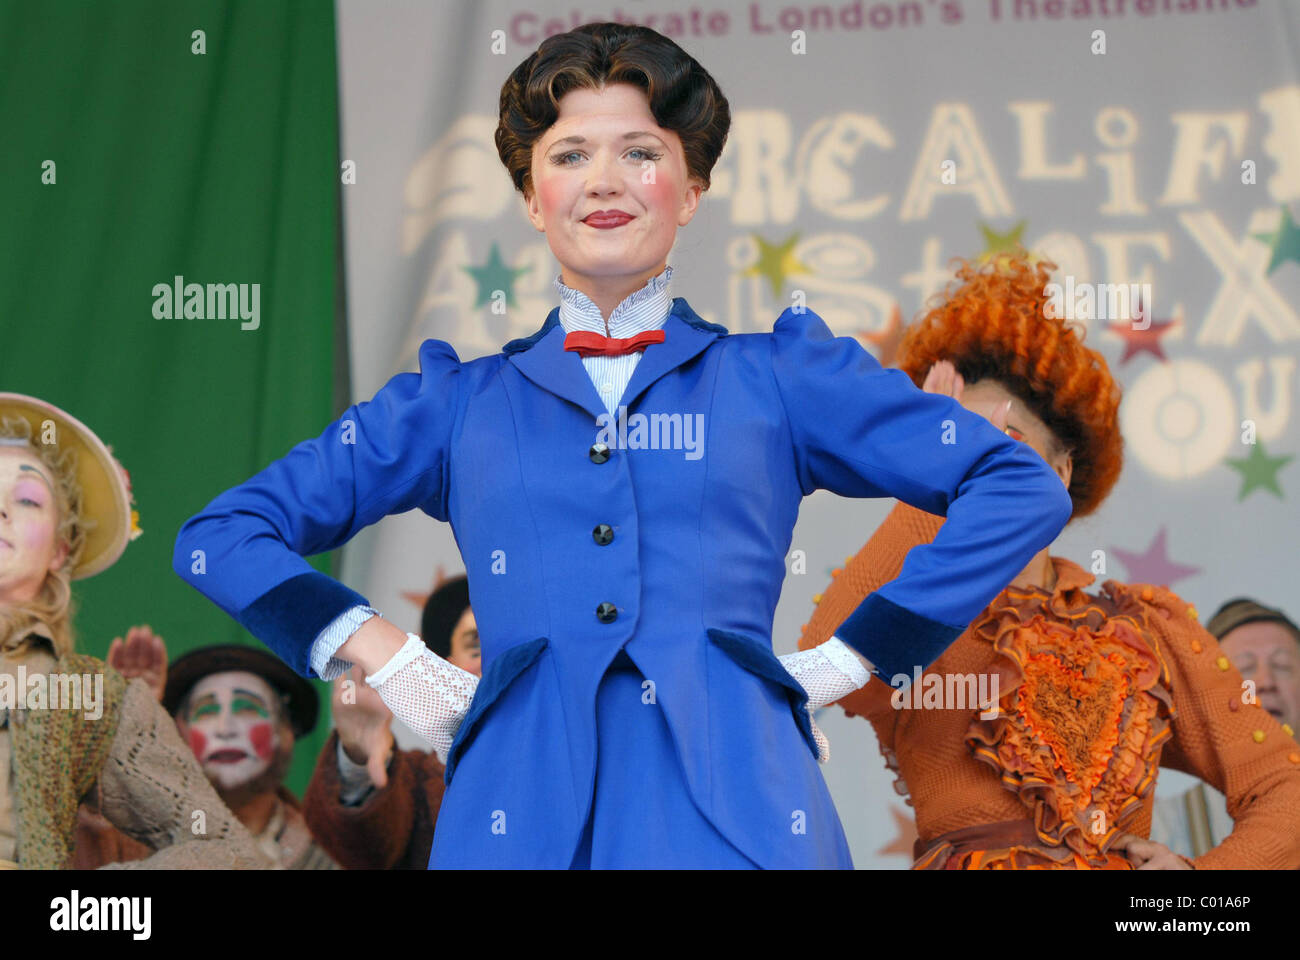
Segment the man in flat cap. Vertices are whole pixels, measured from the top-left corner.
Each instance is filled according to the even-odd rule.
[[[1224,604],[1209,621],[1206,628],[1219,639],[1222,649],[1245,679],[1254,684],[1254,692],[1261,706],[1292,732],[1300,723],[1300,628],[1280,610],[1264,606],[1249,598],[1237,598]]]

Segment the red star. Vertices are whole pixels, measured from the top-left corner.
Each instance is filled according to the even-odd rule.
[[[1163,352],[1159,337],[1178,323],[1178,317],[1170,320],[1151,320],[1147,329],[1135,329],[1131,323],[1119,323],[1109,325],[1109,330],[1125,339],[1125,351],[1119,363],[1126,363],[1137,354],[1144,351],[1153,354],[1162,362],[1167,362],[1167,358]],[[1141,318],[1144,313],[1142,302],[1139,298],[1136,315]]]
[[[891,804],[888,809],[894,821],[897,832],[896,837],[877,851],[877,855],[883,856],[893,854],[900,854],[912,860],[914,856],[914,843],[918,836],[915,826],[914,818],[910,815],[904,813],[900,814],[897,808]]]
[[[402,591],[402,597],[422,610],[430,596],[448,579],[444,567],[440,564],[436,569],[435,580],[433,585],[429,591],[422,593],[415,591]]]
[[[877,348],[877,359],[882,367],[889,367],[894,364],[902,337],[902,309],[895,303],[891,311],[890,317],[885,327],[877,332],[862,330],[858,331],[858,336]]]

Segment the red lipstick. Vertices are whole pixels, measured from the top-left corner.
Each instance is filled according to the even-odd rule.
[[[224,764],[230,764],[239,762],[247,758],[248,754],[244,751],[237,749],[228,748],[212,752],[208,758],[208,762]]]
[[[582,222],[597,229],[610,229],[622,226],[635,218],[631,215],[621,210],[600,210],[588,215]]]

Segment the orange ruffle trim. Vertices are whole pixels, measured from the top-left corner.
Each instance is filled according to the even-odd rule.
[[[952,859],[983,868],[1064,867],[1117,868],[1122,858],[1105,852],[1153,789],[1161,747],[1171,734],[1172,702],[1168,669],[1158,649],[1149,640],[1145,608],[1121,583],[1108,580],[1098,598],[1082,594],[1086,605],[1070,610],[1060,593],[1049,597],[1045,591],[1009,588],[971,625],[975,636],[993,645],[1000,693],[996,718],[973,720],[965,738],[975,757],[998,769],[1005,787],[1016,792],[1030,811],[1040,843],[1060,850],[1050,852],[1022,847],[970,852]]]
[[[1047,870],[1071,869],[1086,870],[1106,869],[1113,870],[1134,870],[1132,862],[1120,854],[1103,854],[1090,860],[1067,848],[1062,848],[1065,855],[1059,858],[1051,856],[1046,850],[1034,847],[1012,847],[1003,849],[973,851],[949,857],[942,867],[947,870]]]

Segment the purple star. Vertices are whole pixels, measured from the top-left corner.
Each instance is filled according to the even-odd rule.
[[[1201,572],[1201,568],[1175,563],[1168,558],[1166,547],[1166,528],[1162,526],[1151,544],[1144,553],[1133,553],[1113,546],[1111,550],[1125,565],[1129,574],[1128,583],[1144,583],[1170,588],[1174,582]]]

